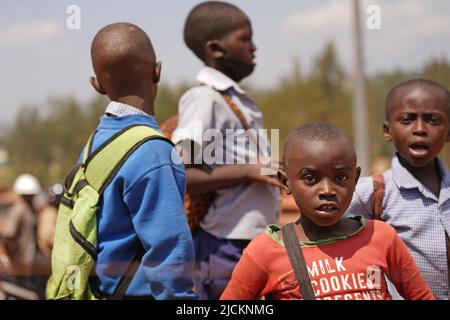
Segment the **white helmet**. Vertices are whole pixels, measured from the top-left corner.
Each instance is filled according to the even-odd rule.
[[[34,176],[30,174],[22,174],[15,180],[14,185],[14,191],[19,194],[22,195],[35,195],[39,194],[42,190],[37,178]]]

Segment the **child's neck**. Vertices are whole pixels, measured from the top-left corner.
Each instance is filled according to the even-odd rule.
[[[218,71],[219,71],[237,83],[239,83],[242,79],[237,77],[232,71],[227,68],[224,67],[214,59],[210,60],[205,60],[205,65]]]
[[[150,115],[154,115],[154,104],[153,99],[148,98],[144,96],[132,95],[128,96],[118,97],[113,100],[124,104],[125,104],[129,105],[135,108],[143,111]]]
[[[327,239],[334,237],[338,237],[346,235],[356,231],[360,227],[360,223],[355,220],[345,218],[341,218],[334,226],[323,227],[316,224],[304,215],[302,215],[296,223],[296,228],[298,237],[300,241],[315,241]]]
[[[429,190],[437,197],[439,197],[441,180],[439,169],[437,163],[437,159],[435,158],[431,161],[426,166],[422,167],[413,167],[405,160],[399,155],[399,160],[402,165],[423,185]]]

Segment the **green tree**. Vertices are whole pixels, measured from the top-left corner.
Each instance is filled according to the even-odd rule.
[[[158,86],[158,92],[157,97],[155,103],[155,115],[158,123],[161,123],[170,117],[178,112],[178,106],[179,100],[183,93],[187,91],[190,86],[186,84],[182,84],[172,88],[168,85],[163,83]]]
[[[306,123],[315,122],[323,122],[330,123],[343,128],[351,134],[351,97],[347,82],[345,73],[339,63],[333,44],[329,43],[314,61],[313,68],[310,74],[305,76],[300,71],[300,62],[295,58],[293,62],[294,67],[289,75],[282,80],[279,86],[272,90],[255,94],[256,100],[263,110],[267,128],[280,128],[280,138],[282,142],[288,132],[294,128]]]
[[[103,96],[95,99],[85,109],[75,100],[71,98],[49,100],[48,108],[32,107],[24,107],[19,111],[14,128],[6,138],[6,145],[10,155],[10,169],[16,176],[25,172],[31,173],[37,176],[44,184],[56,181],[61,181],[72,166],[74,166],[89,135],[96,126],[100,116],[104,111],[106,100]]]

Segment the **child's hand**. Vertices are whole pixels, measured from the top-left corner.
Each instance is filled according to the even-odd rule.
[[[262,169],[265,168],[267,169],[268,167],[261,164],[247,164],[249,165],[245,165],[246,173],[246,179],[250,182],[255,182],[262,183],[278,187],[282,187],[276,175],[277,174],[269,175],[262,174]]]

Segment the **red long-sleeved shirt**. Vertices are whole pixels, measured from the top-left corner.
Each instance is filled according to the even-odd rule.
[[[302,242],[302,247],[314,291],[317,299],[348,300],[358,299],[379,300],[391,300],[386,288],[385,275],[390,279],[404,299],[419,300],[435,299],[424,281],[413,259],[402,241],[398,236],[393,228],[380,221],[367,220],[361,219],[361,228],[352,234],[338,238],[323,240],[319,242]],[[245,250],[239,262],[233,272],[230,282],[222,295],[221,299],[241,300],[250,300],[257,299],[270,294],[272,298],[281,300],[302,299],[295,276],[284,245],[276,233],[280,228],[276,226],[269,226],[266,232],[254,239]]]

